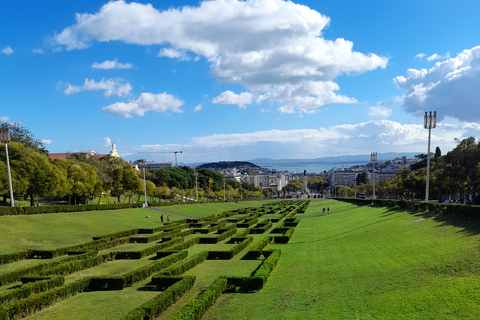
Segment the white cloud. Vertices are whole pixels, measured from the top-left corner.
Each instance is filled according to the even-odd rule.
[[[392,110],[380,104],[377,104],[377,105],[373,107],[369,107],[369,116],[372,118],[380,120],[381,119],[385,119],[392,115]]]
[[[427,55],[423,53],[421,53],[417,54],[414,58],[415,59],[421,59]]]
[[[6,47],[0,51],[2,53],[6,55],[14,54],[12,53],[14,52],[13,49],[9,46]]]
[[[43,145],[48,145],[52,144],[52,140],[46,139],[42,139],[41,142]]]
[[[110,138],[106,137],[102,139],[102,142],[105,147],[111,146],[112,144],[112,140]]]
[[[442,55],[444,56],[435,53],[435,54],[432,55],[426,58],[429,61],[445,59],[448,59],[450,56],[448,52],[446,55]]]
[[[131,85],[127,82],[123,84],[124,80],[120,78],[118,79],[111,79],[107,80],[103,79],[99,82],[97,82],[93,79],[90,80],[86,78],[83,86],[72,86],[69,83],[67,89],[63,92],[68,95],[82,91],[88,91],[93,90],[97,91],[100,90],[104,90],[105,92],[104,94],[107,98],[114,95],[121,97],[129,94],[132,89]]]
[[[33,50],[32,48],[32,53],[37,54],[44,54],[44,53],[43,49],[38,48],[34,48]]]
[[[177,59],[181,61],[189,61],[190,59],[190,57],[188,57],[185,51],[186,50],[180,51],[170,48],[162,48],[159,52],[157,56],[160,57],[166,57],[174,59]]]
[[[350,125],[339,125],[326,128],[287,130],[269,130],[246,133],[218,134],[207,136],[193,137],[187,144],[163,145],[142,145],[135,152],[183,150],[182,160],[187,162],[229,160],[246,160],[256,158],[261,154],[276,159],[283,159],[287,158],[296,159],[310,159],[329,156],[365,154],[374,149],[380,153],[391,152],[413,152],[426,153],[428,134],[428,130],[423,129],[423,122],[419,124],[401,124],[397,122],[388,120],[374,120],[367,122]],[[455,125],[439,124],[432,132],[431,142],[434,147],[439,146],[444,154],[456,147],[455,138],[462,139],[471,136],[480,136],[480,125],[476,123],[462,123]]]
[[[434,67],[428,70],[424,69],[419,70],[413,69],[407,69],[407,77],[399,76],[393,79],[398,88],[406,90],[403,106],[404,110],[418,117],[423,117],[425,111],[432,111],[436,109],[439,121],[445,117],[449,117],[457,119],[461,121],[480,121],[480,110],[479,106],[480,96],[480,45],[471,49],[467,49],[460,53],[455,57],[441,62],[437,62]]]
[[[281,111],[310,113],[327,103],[355,103],[356,99],[336,94],[340,87],[332,81],[339,75],[365,72],[378,68],[386,68],[389,59],[372,53],[366,54],[353,51],[353,43],[342,38],[331,40],[323,38],[322,31],[330,22],[330,18],[305,6],[282,0],[252,0],[248,1],[228,0],[202,1],[198,7],[186,6],[179,9],[157,10],[150,4],[130,3],[123,1],[110,1],[94,14],[77,14],[76,23],[53,36],[53,42],[70,50],[87,48],[95,41],[120,41],[138,45],[167,44],[171,48],[164,48],[158,55],[185,60],[189,51],[197,57],[205,57],[210,64],[212,75],[219,81],[244,85],[252,93],[264,96],[264,100],[278,104]]]
[[[253,97],[251,93],[247,92],[243,92],[239,94],[235,94],[235,93],[229,90],[222,92],[219,96],[212,98],[212,103],[217,104],[221,104],[238,105],[238,107],[242,108],[246,108],[245,105],[251,104],[253,99]]]
[[[0,116],[0,121],[3,122],[7,122],[11,119],[9,117],[5,116]]]
[[[119,63],[117,59],[113,60],[115,61],[107,60],[101,63],[93,63],[92,68],[97,69],[105,69],[103,70],[110,69],[130,69],[134,66],[130,63]]]
[[[202,104],[198,104],[194,109],[194,112],[197,112],[203,109],[203,108]]]
[[[164,113],[170,111],[177,113],[181,113],[184,111],[179,108],[185,103],[183,101],[178,99],[171,95],[166,93],[155,94],[151,93],[142,93],[137,100],[126,103],[118,102],[103,108],[103,111],[114,116],[123,116],[126,118],[132,118],[133,115],[144,116],[145,112],[150,111],[155,111],[159,113]]]

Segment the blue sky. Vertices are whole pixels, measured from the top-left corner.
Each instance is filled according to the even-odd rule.
[[[455,138],[480,137],[480,42],[478,38],[480,1],[297,1],[263,0],[241,1],[159,1],[155,2],[93,1],[19,1],[0,2],[0,121],[20,122],[42,140],[50,153],[94,150],[98,153],[108,153],[114,141],[124,160],[174,161],[173,151],[183,151],[177,161],[186,163],[263,158],[305,158],[390,152],[411,152],[426,153],[428,132],[423,127],[423,112],[436,110],[439,116],[437,128],[432,131],[432,148],[439,146],[444,154],[455,147]]]

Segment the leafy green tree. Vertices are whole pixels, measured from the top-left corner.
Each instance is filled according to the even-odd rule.
[[[23,145],[27,148],[32,148],[43,153],[47,154],[49,152],[45,148],[41,140],[35,138],[32,133],[19,122],[14,122],[10,124],[6,122],[0,121],[0,128],[4,129],[5,127],[9,130],[12,142],[17,142]]]

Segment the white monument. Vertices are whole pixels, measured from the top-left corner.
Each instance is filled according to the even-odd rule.
[[[112,157],[120,158],[120,155],[117,150],[116,147],[115,143],[112,143],[112,150],[109,155]]]

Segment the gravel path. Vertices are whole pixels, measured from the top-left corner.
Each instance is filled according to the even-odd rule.
[[[184,218],[196,219],[199,217],[194,217],[185,215],[172,212],[167,211],[154,208],[149,207],[146,209],[159,212],[170,215],[172,215]]]

